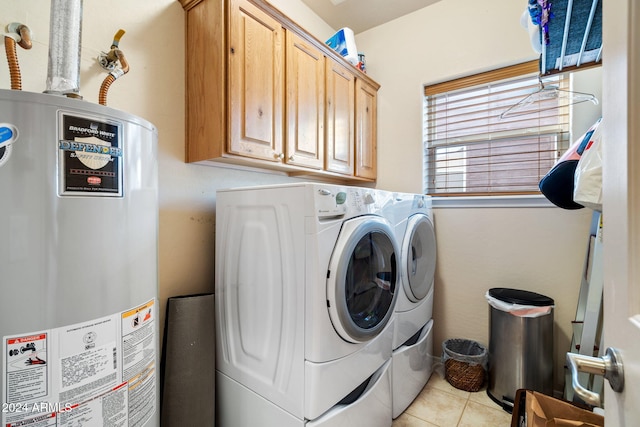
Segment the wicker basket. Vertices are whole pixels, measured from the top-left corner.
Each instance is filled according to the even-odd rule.
[[[488,358],[488,354],[486,348],[474,341],[463,339],[448,339],[443,344],[443,356],[445,368],[445,377],[448,382],[455,387],[462,390],[473,392],[479,391],[484,384],[486,373],[486,366]]]

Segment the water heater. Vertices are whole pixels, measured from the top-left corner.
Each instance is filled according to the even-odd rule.
[[[147,121],[111,108],[57,95],[0,90],[0,340],[0,394],[2,426],[157,426],[159,422],[159,360],[157,276],[158,210],[157,173],[157,130]]]

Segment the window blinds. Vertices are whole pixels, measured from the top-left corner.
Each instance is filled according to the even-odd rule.
[[[537,70],[537,61],[531,61],[536,64],[527,63],[437,85],[425,87],[424,111],[425,161],[425,189],[428,194],[443,195],[529,194],[539,193],[538,182],[553,166],[560,155],[569,147],[569,107],[561,105],[560,97],[550,96],[527,106],[526,114],[501,119],[500,115],[507,109],[541,88]],[[568,78],[562,75],[555,75],[544,79],[545,88],[552,85],[564,90],[568,89]]]

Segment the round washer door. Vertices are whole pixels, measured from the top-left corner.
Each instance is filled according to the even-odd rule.
[[[344,340],[355,343],[365,342],[378,335],[391,318],[396,302],[396,286],[398,278],[397,257],[398,250],[390,225],[382,218],[370,215],[345,221],[338,237],[329,265],[329,273],[327,281],[327,296],[330,318],[335,329]]]
[[[404,290],[408,298],[413,302],[418,302],[426,296],[431,288],[434,278],[436,262],[436,244],[434,228],[432,223],[428,216],[424,214],[415,214],[409,218],[402,244],[402,263],[401,272]]]

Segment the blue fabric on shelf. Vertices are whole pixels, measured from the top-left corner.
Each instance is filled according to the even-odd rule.
[[[531,18],[531,21],[535,24],[540,26],[541,22],[542,9],[538,2],[538,0],[529,0],[528,6],[528,10]]]
[[[565,23],[567,12],[568,0],[548,0],[551,5],[548,25],[549,43],[546,47],[546,60],[545,69],[541,71],[545,74],[556,69],[556,61],[561,55]],[[572,9],[565,57],[574,54],[579,53],[582,43],[592,4],[592,0],[574,0]],[[592,50],[599,49],[602,44],[602,1],[598,1],[595,14],[588,37],[585,52]]]

